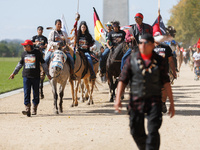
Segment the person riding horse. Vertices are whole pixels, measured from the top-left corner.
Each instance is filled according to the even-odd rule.
[[[143,23],[143,15],[141,13],[137,13],[135,16],[135,20],[136,24],[130,25],[132,26],[128,31],[126,35],[126,41],[127,43],[131,43],[131,45],[129,49],[127,51],[122,58],[121,67],[121,71],[123,67],[126,60],[131,53],[132,50],[134,45],[137,45],[141,36],[142,35],[146,33],[148,33],[152,35],[153,35],[153,30],[152,26],[148,25],[150,24]]]
[[[61,30],[62,26],[62,23],[60,19],[57,19],[55,22],[56,29],[52,31],[49,33],[48,42],[47,51],[48,51],[45,56],[45,59],[44,59],[47,64],[49,64],[50,56],[51,58],[52,51],[57,50],[55,49],[61,50],[67,45],[65,44],[70,44],[70,41],[69,41],[67,33]],[[71,78],[74,79],[74,62],[72,57],[69,52],[65,51],[65,53],[69,59],[66,60],[70,62],[69,63],[71,68]]]
[[[101,68],[100,76],[104,76],[105,72],[106,73],[106,59],[111,49],[113,51],[117,46],[125,40],[126,33],[122,30],[120,30],[120,22],[116,21],[114,22],[113,23],[113,31],[110,32],[108,36],[107,42],[107,46],[109,50],[109,51],[106,56],[105,54],[103,57],[104,57],[102,63],[105,63],[105,64],[102,65],[103,68]]]
[[[96,78],[95,72],[94,72],[92,59],[90,55],[90,50],[89,48],[94,45],[94,40],[89,32],[87,24],[85,21],[82,21],[80,24],[77,34],[77,41],[78,51],[79,51],[83,52],[88,61],[90,65],[89,67],[90,69],[90,78],[91,80]]]

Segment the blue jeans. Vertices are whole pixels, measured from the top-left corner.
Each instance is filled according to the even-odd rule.
[[[32,86],[33,92],[33,99],[32,101],[34,105],[38,105],[39,103],[39,90],[40,78],[31,78],[23,77],[23,81],[24,95],[24,104],[27,105],[31,102],[30,101],[31,88]]]
[[[131,53],[131,48],[129,48],[122,58],[121,63],[121,70],[122,70],[126,60]]]
[[[89,53],[87,52],[84,53],[84,54],[86,57],[91,67],[94,74],[96,74],[94,72],[92,59]]]
[[[64,53],[68,56],[66,57],[69,58],[70,64],[73,71],[74,68],[74,62],[73,57],[69,54],[71,53]],[[52,53],[51,51],[48,51],[47,54],[46,54],[44,59],[47,64],[48,64]]]
[[[106,67],[106,58],[108,55],[110,51],[109,47],[108,49],[107,47],[102,54],[100,58],[100,69],[105,69]]]

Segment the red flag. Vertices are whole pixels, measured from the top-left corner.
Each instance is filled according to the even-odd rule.
[[[197,42],[197,48],[200,48],[200,37],[199,40]]]

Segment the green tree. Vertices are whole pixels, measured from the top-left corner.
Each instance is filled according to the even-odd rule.
[[[177,32],[176,35],[175,40],[183,43],[183,46],[187,46],[196,44],[200,36],[200,1],[198,0],[180,0],[177,5],[173,6],[173,7],[170,12],[171,14],[170,18],[168,21],[167,25],[169,25],[174,26]]]

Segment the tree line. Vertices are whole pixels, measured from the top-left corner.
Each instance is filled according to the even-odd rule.
[[[23,47],[20,43],[22,42],[17,42],[11,41],[4,40],[0,41],[0,57],[20,57],[23,51]]]
[[[170,11],[171,15],[169,20],[168,21],[167,25],[169,25],[174,26],[174,27],[176,30],[176,35],[175,40],[178,42],[182,42],[182,46],[186,47],[196,44],[200,36],[200,1],[198,0],[179,0],[178,4],[174,6],[173,7]]]

